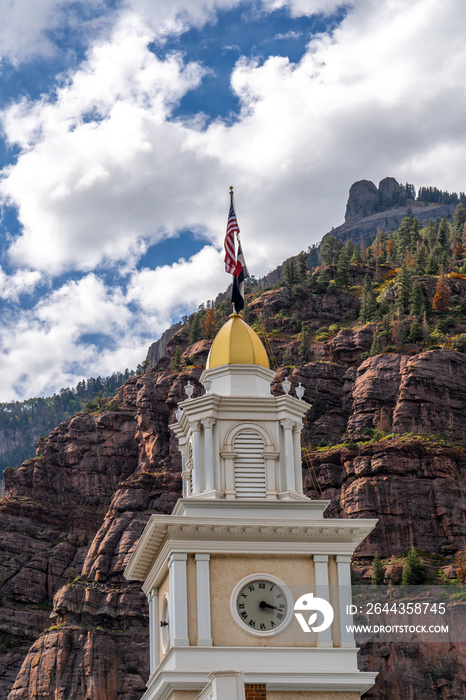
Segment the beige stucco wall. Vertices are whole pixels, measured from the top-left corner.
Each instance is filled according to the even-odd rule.
[[[271,691],[267,690],[267,700],[360,700],[360,694],[352,692],[329,692],[321,691],[317,692],[299,691]]]
[[[316,644],[315,635],[311,635],[301,642],[297,642],[294,634],[285,632],[269,637],[256,637],[245,632],[234,622],[230,610],[230,600],[232,592],[238,582],[246,576],[256,574],[260,575],[269,574],[276,576],[289,586],[309,586],[315,583],[313,560],[309,555],[266,555],[248,554],[238,555],[216,554],[211,556],[210,567],[211,601],[212,637],[214,646],[307,646]]]

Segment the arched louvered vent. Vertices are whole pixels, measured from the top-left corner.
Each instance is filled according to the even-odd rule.
[[[243,431],[236,436],[234,443],[234,448],[236,453],[234,474],[235,478],[235,485],[236,497],[239,499],[254,499],[266,497],[266,480],[265,463],[263,454],[264,450],[264,445],[261,436],[255,432],[251,431]]]

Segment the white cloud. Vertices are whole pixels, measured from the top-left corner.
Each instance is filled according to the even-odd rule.
[[[144,269],[134,273],[130,282],[128,290],[128,300],[137,302],[144,311],[157,312],[157,316],[168,319],[177,309],[193,307],[206,300],[215,298],[219,291],[228,285],[230,278],[225,274],[223,261],[224,253],[216,250],[211,246],[205,246],[202,250],[187,261],[182,259],[170,265],[160,266],[153,270],[149,269]]]
[[[41,275],[38,271],[26,270],[21,269],[10,275],[4,272],[4,271],[0,265],[0,298],[13,301],[17,301],[21,293],[32,292],[36,286],[41,280]]]
[[[75,14],[76,5],[87,15],[103,9],[106,0],[0,0],[0,60],[3,58],[15,63],[29,59],[38,54],[50,56],[55,53],[56,48],[50,37],[50,32],[58,28],[74,26],[77,30],[78,19]],[[82,31],[82,16],[78,22]],[[90,25],[86,24],[88,31]]]
[[[291,16],[297,17],[302,16],[310,16],[314,14],[330,14],[340,7],[352,5],[360,1],[360,0],[335,0],[264,0],[265,7],[270,11],[286,8],[290,11]]]
[[[23,228],[22,234],[13,244],[9,253],[15,263],[54,273],[71,268],[90,270],[103,260],[123,259],[141,249],[141,238],[157,239],[186,219],[178,220],[173,205],[178,197],[161,168],[173,161],[171,177],[187,173],[190,163],[183,163],[183,154],[178,152],[184,126],[166,121],[171,105],[187,90],[198,85],[203,71],[194,64],[184,66],[180,56],[172,54],[162,62],[147,50],[149,37],[135,19],[115,31],[112,42],[105,42],[95,47],[89,60],[67,85],[59,89],[56,101],[43,100],[30,104],[24,100],[4,112],[4,128],[10,143],[18,143],[24,148],[16,164],[7,169],[1,188],[2,196],[17,207]]]
[[[71,281],[42,298],[32,310],[9,313],[3,320],[0,335],[0,355],[2,370],[0,381],[0,394],[3,400],[11,400],[58,391],[61,387],[73,385],[83,377],[98,374],[105,375],[129,365],[134,367],[143,358],[147,344],[147,337],[137,335],[138,317],[133,318],[129,311],[123,294],[119,288],[109,289],[92,273],[77,281]],[[82,341],[83,334],[97,334],[108,334],[114,341],[111,348],[101,353],[95,343]]]

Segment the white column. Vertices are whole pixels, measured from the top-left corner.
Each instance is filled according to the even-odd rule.
[[[354,633],[347,631],[347,626],[353,625],[353,618],[352,614],[348,612],[352,603],[351,582],[351,572],[350,570],[351,556],[347,555],[337,555],[336,558],[337,565],[338,585],[339,606],[340,618],[340,638],[342,647],[355,647]]]
[[[301,455],[301,438],[302,424],[295,423],[293,432],[294,450],[295,479],[295,487],[297,492],[302,494],[303,492],[302,458]]]
[[[286,490],[291,491],[295,491],[295,474],[293,454],[293,439],[292,430],[295,423],[289,419],[285,419],[280,422],[284,431],[285,453],[285,460],[286,486]]]
[[[276,500],[278,497],[278,490],[279,490],[277,470],[275,465],[279,456],[279,452],[272,452],[264,451],[263,455],[264,457],[266,468],[266,498],[269,500]]]
[[[221,454],[224,470],[224,479],[225,499],[230,500],[235,499],[236,496],[234,478],[234,460],[236,455],[236,451],[223,451]]]
[[[212,697],[213,700],[245,700],[245,686],[243,673],[240,671],[216,671],[209,674],[210,684],[212,691],[212,696],[205,697]]]
[[[193,493],[196,494],[201,492],[204,488],[201,460],[200,433],[200,425],[199,421],[193,421],[190,425],[193,435]]]
[[[214,466],[213,443],[213,427],[216,422],[214,418],[205,418],[201,420],[204,429],[205,466],[206,484],[206,490],[210,491],[216,488],[214,476]]]
[[[187,497],[191,495],[190,482],[190,473],[186,469],[186,462],[187,448],[186,444],[180,445],[179,444],[179,448],[182,458],[182,470],[181,474],[182,478],[182,493],[183,497]]]
[[[150,675],[152,675],[159,664],[159,611],[158,588],[154,588],[148,593],[149,611],[149,629],[150,651]]]
[[[206,553],[195,553],[196,567],[197,593],[197,631],[198,635],[197,646],[212,646],[211,625],[211,611],[210,588],[210,554]]]
[[[316,591],[316,597],[320,597],[329,602],[330,603],[329,581],[328,574],[328,555],[313,554],[315,571]],[[331,626],[325,630],[318,632],[318,647],[333,647],[333,644],[331,632]]]
[[[170,609],[169,622],[171,646],[189,646],[188,631],[187,590],[187,554],[175,552],[171,554],[169,561],[169,605]]]

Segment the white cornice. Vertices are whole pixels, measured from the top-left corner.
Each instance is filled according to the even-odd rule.
[[[276,519],[239,518],[217,517],[203,517],[152,515],[130,560],[124,574],[128,580],[145,580],[160,552],[162,542],[166,537],[170,542],[171,549],[184,540],[184,547],[190,544],[190,551],[224,551],[231,552],[237,545],[240,551],[270,551],[268,544],[277,552],[293,551],[306,553],[325,550],[321,553],[351,554],[358,545],[374,528],[377,521],[356,519],[338,520],[325,519],[315,520],[282,519],[277,523]]]
[[[300,421],[311,407],[308,403],[288,395],[274,396],[223,396],[213,393],[208,393],[193,399],[187,399],[179,403],[182,414],[179,421],[169,426],[179,438],[188,431],[189,421],[198,420],[204,417],[210,417],[218,419],[220,411],[222,419],[234,419],[240,417],[244,420],[257,420],[260,415],[260,420],[279,420],[290,418]]]
[[[357,671],[357,649],[330,648],[263,647],[259,648],[247,647],[185,647],[171,649],[155,673],[149,678],[148,689],[141,700],[167,700],[174,690],[201,690],[207,686],[210,681],[210,670],[238,670],[243,672],[245,684],[266,684],[269,690],[280,691],[335,692],[342,691],[364,693],[374,684],[378,673]]]
[[[329,500],[312,500],[304,495],[293,492],[279,493],[279,500],[272,501],[263,499],[247,500],[236,499],[228,500],[224,498],[212,499],[205,499],[202,493],[199,498],[193,497],[179,498],[171,515],[187,515],[197,517],[201,516],[216,517],[220,514],[222,518],[229,517],[239,520],[250,517],[263,519],[271,518],[276,522],[280,522],[284,519],[312,520],[321,519],[330,502]],[[280,499],[284,494],[288,497]]]

